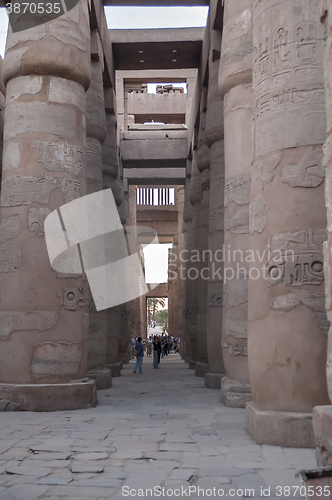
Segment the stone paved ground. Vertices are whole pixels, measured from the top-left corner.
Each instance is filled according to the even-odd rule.
[[[246,432],[244,410],[224,407],[219,401],[219,391],[206,389],[203,379],[195,377],[187,365],[174,354],[162,360],[160,369],[153,371],[151,358],[144,357],[144,374],[132,374],[133,362],[125,366],[122,377],[114,379],[113,388],[99,393],[100,405],[96,408],[71,412],[43,413],[1,413],[0,431],[0,498],[4,500],[69,499],[115,499],[134,498],[134,493],[143,493],[145,498],[151,497],[150,492],[128,491],[128,487],[137,490],[160,486],[166,489],[154,492],[153,498],[170,498],[167,493],[189,499],[189,486],[191,498],[203,498],[203,490],[208,496],[215,487],[226,498],[302,498],[294,488],[301,485],[293,476],[301,468],[315,468],[314,451],[256,445]],[[293,488],[277,495],[276,486]],[[263,486],[265,497],[261,492]]]

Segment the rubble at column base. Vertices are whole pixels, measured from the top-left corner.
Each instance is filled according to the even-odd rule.
[[[187,363],[189,363],[189,369],[195,369],[196,362],[192,360],[191,360]]]
[[[315,438],[316,448],[316,458],[318,467],[332,467],[332,406],[316,406],[313,411],[313,429]]]
[[[0,384],[0,399],[6,399],[10,401],[21,405],[21,410],[40,412],[63,411],[81,409],[97,406],[96,384],[94,380],[84,379],[61,384]]]
[[[254,407],[253,402],[246,404],[246,426],[247,430],[256,443],[261,445],[264,444],[274,446],[279,446],[299,448],[313,448],[315,444],[312,422],[313,414],[309,413],[305,413],[272,411],[265,411],[259,410]]]
[[[226,406],[236,408],[245,408],[247,403],[252,400],[250,385],[244,382],[229,379],[225,376],[221,381],[221,394],[220,401]]]
[[[225,374],[217,373],[211,373],[209,372],[205,374],[205,387],[211,389],[220,389],[221,387],[221,381],[225,376]]]
[[[90,370],[87,374],[90,379],[95,380],[96,384],[96,389],[99,390],[104,390],[110,388],[112,385],[112,373],[110,369],[106,368],[97,368]]]

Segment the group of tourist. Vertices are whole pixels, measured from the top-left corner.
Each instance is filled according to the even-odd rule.
[[[150,337],[146,340],[146,348],[147,356],[151,356],[153,353],[153,368],[155,369],[159,368],[160,359],[165,356],[168,356],[171,352],[178,353],[180,352],[180,337],[173,338],[173,336],[163,335],[159,336],[155,335],[156,336]],[[144,342],[139,336],[136,340],[133,336],[132,339],[132,357],[136,358],[136,362],[133,371],[135,374],[138,367],[140,373],[144,373],[142,368],[142,364],[143,360],[145,347]]]

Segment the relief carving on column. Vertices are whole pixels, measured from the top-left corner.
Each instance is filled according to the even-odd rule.
[[[270,258],[267,265],[267,282],[269,287],[282,282],[285,286],[301,286],[306,284],[319,286],[324,282],[323,257],[323,243],[326,239],[327,233],[325,229],[309,229],[292,232],[282,233],[270,236],[267,247],[267,254]]]
[[[33,147],[41,151],[43,155],[35,161],[43,163],[44,168],[49,171],[65,172],[69,172],[75,175],[80,175],[85,176],[85,167],[84,148],[81,146],[72,144],[65,142],[43,141],[36,139]]]
[[[85,288],[81,287],[79,288],[63,288],[59,291],[57,295],[61,300],[61,306],[68,310],[72,311],[76,311],[78,306],[82,307],[86,307],[86,303],[84,289]]]

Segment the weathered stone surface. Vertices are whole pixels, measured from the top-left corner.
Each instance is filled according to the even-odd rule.
[[[11,216],[4,219],[0,222],[0,244],[2,244],[6,241],[10,240],[17,237],[20,233],[21,228],[19,216],[15,215]]]
[[[240,408],[245,408],[247,403],[252,400],[249,383],[243,382],[236,380],[231,380],[225,376],[221,381],[221,395],[220,399],[223,404],[229,407]]]
[[[265,157],[260,158],[256,161],[257,171],[257,185],[261,192],[266,185],[273,181],[277,170],[277,168],[280,163],[282,156],[282,151],[277,151],[270,154]]]
[[[78,453],[73,456],[75,460],[89,461],[107,460],[109,456],[107,453],[103,452],[89,452],[87,453]]]
[[[225,183],[225,194],[224,203],[226,208],[231,202],[233,202],[239,205],[245,205],[250,203],[251,176],[243,176],[236,178],[230,180]]]
[[[85,95],[83,87],[79,84],[73,81],[61,78],[53,77],[50,80],[48,96],[50,102],[54,102],[62,104],[74,105],[75,106],[82,111],[85,111]]]
[[[44,207],[34,207],[29,210],[28,215],[29,231],[40,237],[44,236],[44,222],[46,218],[52,211],[50,208]]]
[[[232,336],[236,338],[247,338],[247,311],[238,309],[234,310],[229,308],[227,308],[224,320],[225,321],[224,330],[228,336]]]
[[[116,377],[120,377],[121,375],[121,370],[122,368],[121,363],[116,363],[114,364],[107,364],[104,366],[110,370],[111,370],[112,376],[112,378]]]
[[[73,377],[77,376],[82,356],[82,345],[79,343],[72,343],[60,342],[56,343],[46,342],[48,343],[38,344],[34,347],[31,362],[31,371],[35,380],[44,379],[49,377],[64,378]]]
[[[2,77],[5,83],[11,78],[16,77],[14,76],[19,76],[20,68],[21,68],[22,60],[24,56],[28,50],[28,47],[24,47],[16,49],[10,51],[10,57],[6,57],[3,63]]]
[[[263,195],[253,199],[250,205],[250,233],[254,235],[254,232],[262,233],[266,227],[267,221],[267,212],[265,200]]]
[[[78,307],[85,307],[87,302],[85,296],[85,291],[83,286],[78,288],[63,288],[58,292],[58,296],[61,300],[61,305],[67,310],[76,311]]]
[[[279,296],[273,299],[270,304],[271,309],[289,311],[293,309],[301,304],[314,311],[315,314],[320,327],[321,333],[327,337],[329,327],[329,323],[326,315],[325,306],[325,296],[324,292],[316,292],[312,293],[304,289],[300,289],[298,290],[293,290],[289,293],[285,295]]]
[[[195,368],[196,362],[192,360],[190,360],[189,363],[189,369],[194,369],[195,371]]]
[[[270,411],[265,411],[257,410],[252,403],[247,403],[246,408],[246,426],[249,433],[253,438],[257,444],[262,444],[274,446],[284,446],[298,448],[314,448],[315,442],[312,421],[313,415],[305,413]]]
[[[215,373],[209,373],[209,372],[205,374],[205,387],[211,389],[220,389],[221,387],[221,381],[225,376],[225,374]]]
[[[22,253],[19,247],[12,243],[7,243],[0,245],[0,273],[8,273],[17,271],[21,265],[22,261]]]
[[[50,141],[44,141],[36,139],[33,147],[41,151],[41,156],[35,161],[42,163],[44,168],[48,171],[61,172],[68,172],[77,175],[86,176],[86,163],[84,147],[66,142]]]
[[[70,468],[71,472],[76,473],[100,473],[104,472],[104,468],[103,467],[96,464],[90,463],[86,463],[82,461],[80,463],[72,464]]]
[[[48,133],[56,136],[62,139],[69,140],[75,138],[76,122],[76,114],[74,109],[68,106],[63,106],[39,102],[24,102],[17,104],[12,104],[6,111],[6,115],[4,133],[4,140],[7,141],[16,137],[21,134],[29,132],[36,133]]]
[[[267,284],[271,286],[282,282],[287,286],[298,286],[304,284],[320,285],[324,282],[323,259],[323,244],[327,236],[326,229],[314,229],[302,230],[291,232],[280,233],[270,236],[267,247],[268,262],[267,266],[268,272]]]
[[[50,34],[55,38],[65,44],[72,45],[83,51],[87,50],[86,49],[86,41],[83,36],[81,29],[78,25],[72,24],[70,29],[68,29],[68,21],[59,19],[50,24]]]
[[[35,202],[44,205],[48,204],[52,191],[58,188],[62,191],[65,203],[69,203],[80,196],[80,182],[78,179],[66,178],[59,178],[48,176],[20,176],[10,176],[5,178],[2,184],[1,204],[3,207],[14,206],[30,205]]]
[[[95,382],[87,379],[84,381],[71,381],[70,383],[58,384],[0,384],[0,398],[6,398],[19,404],[21,404],[22,410],[41,412],[72,410],[96,406],[97,400]],[[48,447],[39,447],[39,449],[43,449],[47,448],[46,451],[53,451],[53,449]],[[56,448],[56,452],[62,449]]]
[[[95,369],[88,371],[87,376],[91,379],[95,380],[97,390],[104,390],[110,388],[112,385],[112,371],[107,368],[101,368],[99,369]]]
[[[5,171],[13,168],[15,169],[19,167],[20,163],[20,155],[19,144],[17,143],[12,143],[14,142],[7,144],[4,155],[3,160],[3,164],[2,164],[4,172]]]
[[[206,373],[208,373],[209,369],[209,367],[207,363],[196,362],[195,365],[195,376],[200,377],[205,377]]]
[[[318,467],[331,467],[332,465],[332,406],[316,406],[313,411],[313,427],[315,439],[316,447],[316,458]]]
[[[16,100],[21,96],[27,94],[33,95],[39,93],[42,87],[42,81],[43,81],[41,76],[24,76],[13,79],[9,81],[6,87],[6,93],[7,105]]]
[[[313,188],[318,186],[324,182],[325,176],[325,169],[322,164],[323,156],[322,150],[314,148],[308,148],[299,163],[295,165],[286,165],[283,170],[282,175],[283,181],[288,183],[291,187],[298,187]]]
[[[45,35],[45,25],[37,25],[32,28],[16,32],[14,34],[9,23],[8,31],[10,36],[8,38],[6,48],[7,51],[16,45],[21,42],[36,41],[42,39]]]

